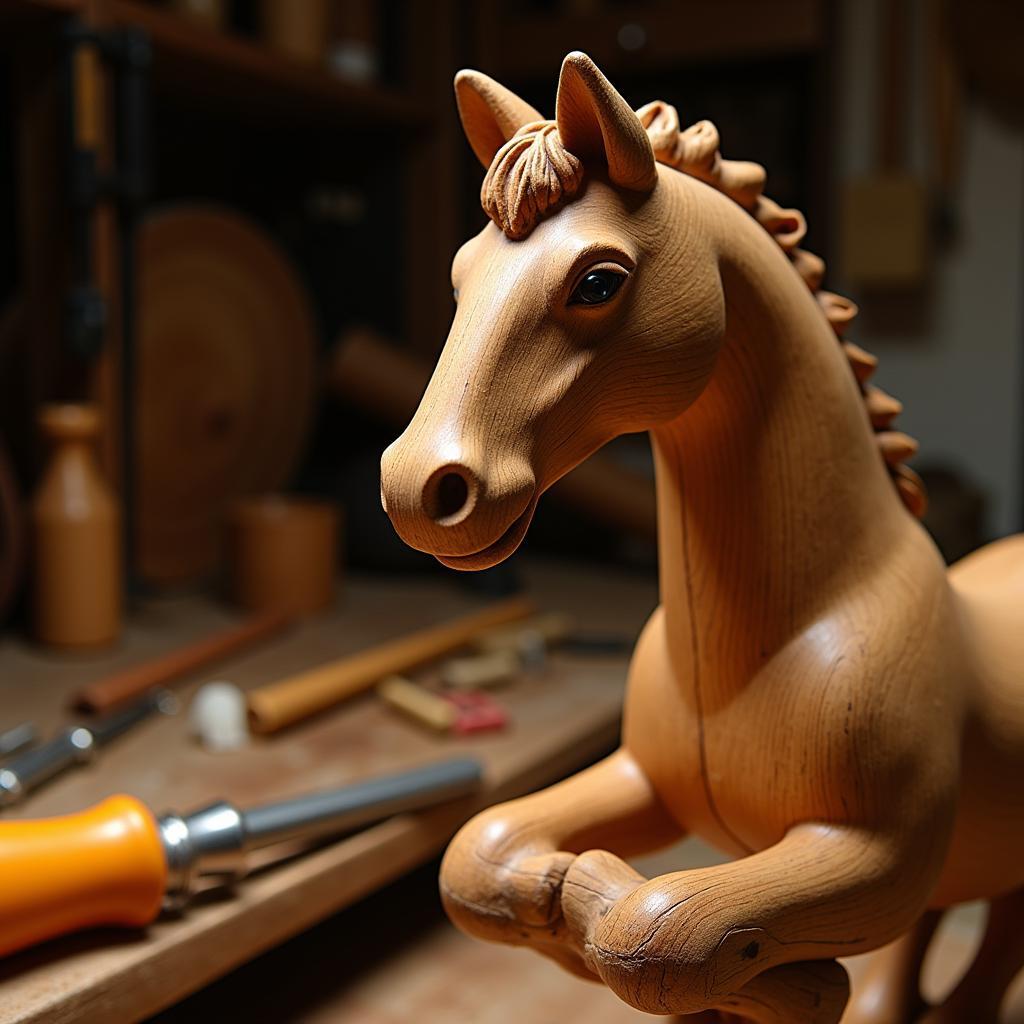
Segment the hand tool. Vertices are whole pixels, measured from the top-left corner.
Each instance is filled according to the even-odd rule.
[[[434,660],[471,642],[476,635],[493,627],[528,617],[534,610],[532,603],[525,598],[515,597],[491,605],[468,615],[400,637],[318,667],[310,671],[249,691],[250,724],[257,733],[273,733],[368,689],[389,675],[405,672]]]
[[[282,612],[275,611],[250,618],[241,623],[211,634],[191,644],[126,669],[104,679],[88,684],[73,695],[72,706],[86,711],[101,712],[124,703],[154,687],[165,685],[178,678],[268,639],[279,633],[291,619]]]
[[[115,795],[84,811],[58,818],[0,823],[0,956],[61,934],[98,925],[144,926],[153,920],[164,906],[181,910],[199,877],[208,875],[229,883],[244,875],[246,852],[291,840],[308,840],[342,833],[390,816],[470,794],[478,787],[483,769],[476,759],[455,759],[393,775],[244,810],[221,800],[185,816],[171,812],[155,818],[142,802],[128,795]]]
[[[33,722],[26,721],[0,734],[0,759],[5,759],[34,744],[38,738],[38,732]]]
[[[453,658],[445,662],[440,669],[441,682],[447,687],[460,690],[471,690],[502,685],[523,674],[523,663],[518,651],[511,649],[496,649],[486,653],[470,656]]]
[[[157,690],[130,706],[88,724],[78,724],[67,727],[51,740],[14,758],[0,769],[0,807],[9,806],[21,800],[31,791],[74,765],[90,762],[99,748],[112,741],[155,712],[172,715],[177,709],[177,699],[166,690]]]
[[[383,680],[376,688],[377,695],[391,707],[399,711],[420,724],[441,732],[446,732],[452,729],[458,716],[457,707],[440,695],[413,681],[396,675],[392,675]]]
[[[481,653],[511,650],[519,654],[523,653],[524,644],[530,650],[534,645],[536,636],[547,646],[557,646],[574,628],[573,618],[561,613],[546,613],[512,625],[504,626],[488,631],[475,638],[473,644]]]

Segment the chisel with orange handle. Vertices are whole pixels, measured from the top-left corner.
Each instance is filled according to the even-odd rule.
[[[245,810],[221,801],[184,816],[171,812],[156,818],[141,801],[127,795],[113,796],[82,812],[52,819],[0,822],[0,956],[59,935],[98,925],[144,926],[156,918],[162,907],[183,907],[199,876],[216,876],[227,883],[245,874],[245,853],[289,840],[320,838],[345,832],[398,813],[422,808],[473,793],[481,781],[481,764],[473,759],[452,759],[406,772]]]

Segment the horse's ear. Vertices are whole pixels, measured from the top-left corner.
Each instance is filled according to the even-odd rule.
[[[460,118],[470,146],[484,167],[488,169],[496,151],[524,125],[543,120],[542,115],[512,92],[488,76],[473,70],[462,70],[457,73],[454,84]]]
[[[565,149],[584,160],[589,156],[598,156],[607,162],[610,179],[623,188],[638,191],[650,191],[656,182],[656,170],[654,154],[646,132],[636,114],[586,54],[575,51],[566,56],[562,64],[556,103],[556,118],[559,134]]]

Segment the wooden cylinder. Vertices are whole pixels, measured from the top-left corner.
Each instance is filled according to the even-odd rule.
[[[320,64],[325,58],[330,18],[330,8],[328,0],[263,0],[261,12],[262,32],[268,44],[288,57],[308,63]]]
[[[228,543],[231,598],[242,608],[251,612],[282,611],[296,618],[314,614],[332,605],[335,599],[339,519],[338,508],[331,503],[309,499],[273,495],[240,501],[230,513]]]
[[[457,619],[403,636],[300,674],[249,692],[249,714],[253,730],[262,733],[273,733],[315,714],[376,684],[387,676],[403,673],[441,657],[469,643],[478,634],[499,625],[527,617],[535,610],[531,601],[516,596]]]
[[[281,632],[291,619],[281,612],[267,612],[209,635],[195,642],[148,660],[86,685],[72,695],[70,706],[92,712],[104,712],[135,699],[154,687],[163,686],[267,640]]]
[[[33,552],[33,618],[35,635],[44,645],[67,648],[96,648],[112,644],[120,634],[122,605],[120,510],[100,473],[93,450],[99,430],[99,417],[95,407],[83,405],[50,405],[43,408],[39,422],[43,433],[52,446],[52,457],[32,502],[31,517]]]

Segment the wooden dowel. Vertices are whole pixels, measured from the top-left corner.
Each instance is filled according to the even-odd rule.
[[[246,648],[267,640],[282,630],[290,620],[285,613],[275,611],[248,619],[242,623],[214,633],[192,644],[172,651],[85,686],[72,696],[72,707],[94,712],[102,712],[127,701],[158,685],[164,685]]]
[[[531,601],[516,596],[449,622],[421,630],[249,692],[250,724],[255,732],[274,733],[371,687],[387,676],[406,672],[465,646],[483,631],[530,616],[535,610]]]

